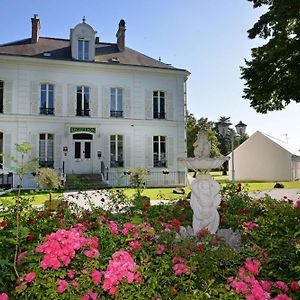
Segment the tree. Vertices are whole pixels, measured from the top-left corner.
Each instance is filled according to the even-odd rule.
[[[219,146],[221,154],[225,156],[229,154],[232,150],[232,137],[233,139],[233,149],[234,149],[244,142],[248,137],[247,133],[242,135],[241,136],[236,133],[234,129],[230,128],[229,126],[232,125],[230,121],[230,117],[221,116],[218,121],[218,122],[215,123],[216,128],[215,128],[218,133],[217,136],[219,144]],[[219,123],[227,124],[228,128],[228,130],[225,136],[220,133],[217,128]],[[225,161],[222,167],[223,167],[223,175],[227,175],[228,167],[228,161]]]
[[[35,180],[38,187],[42,188],[46,188],[49,192],[49,198],[50,206],[51,208],[52,195],[52,191],[55,189],[59,189],[61,186],[61,181],[60,177],[57,172],[53,169],[49,168],[41,168],[37,170],[37,172]]]
[[[206,118],[201,117],[198,121],[192,113],[188,113],[187,118],[187,156],[189,157],[193,157],[194,155],[194,147],[193,145],[197,138],[197,135],[200,130],[207,130],[208,132],[208,136],[209,140],[211,143],[211,151],[210,156],[212,157],[219,156],[220,154],[219,147],[218,149],[219,144],[216,131],[215,131],[214,127],[214,122],[210,121]]]
[[[275,110],[281,110],[286,106],[293,101],[300,103],[300,0],[247,0],[253,3],[254,8],[260,7],[266,5],[268,9],[260,18],[248,32],[248,37],[252,39],[259,37],[268,41],[263,46],[257,47],[252,49],[252,61],[245,60],[246,66],[241,68],[242,79],[246,80],[243,98],[250,100],[250,104],[257,112],[264,113]]]

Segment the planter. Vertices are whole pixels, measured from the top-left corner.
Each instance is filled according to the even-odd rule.
[[[45,210],[54,211],[56,211],[61,204],[63,204],[64,201],[59,199],[52,199],[54,200],[49,201],[51,200],[46,200],[44,203]]]

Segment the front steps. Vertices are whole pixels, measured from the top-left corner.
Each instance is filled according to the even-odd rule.
[[[103,182],[102,178],[100,174],[67,174],[66,178],[65,189],[66,190],[94,190],[103,189],[108,187],[108,185],[104,180]]]

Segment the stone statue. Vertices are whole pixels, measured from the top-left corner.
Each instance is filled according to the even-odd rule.
[[[208,132],[206,131],[200,130],[197,136],[197,139],[193,145],[194,147],[194,156],[197,158],[205,157],[209,157],[211,148],[211,145],[208,139]]]
[[[216,181],[212,180],[211,175],[199,175],[194,179],[190,175],[188,179],[192,190],[190,204],[193,211],[193,229],[195,234],[202,228],[207,228],[210,232],[214,233],[217,231],[219,224],[219,214],[217,209],[221,201],[221,198],[219,194],[220,189],[220,185]]]
[[[212,178],[208,172],[211,169],[220,167],[229,157],[220,156],[218,157],[210,157],[211,144],[208,139],[208,131],[200,130],[197,136],[197,139],[193,145],[194,147],[194,153],[195,157],[185,158],[179,158],[177,159],[188,168],[194,170],[196,178],[188,175],[188,181],[191,188],[191,198],[190,202],[193,213],[193,230],[195,235],[201,228],[207,228],[211,233],[215,233],[218,229],[220,216],[217,210],[221,200],[219,193],[220,189],[220,185]],[[200,171],[203,174],[199,174]]]

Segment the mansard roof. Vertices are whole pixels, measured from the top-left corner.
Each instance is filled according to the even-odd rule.
[[[28,57],[70,61],[76,61],[78,60],[72,59],[70,41],[69,39],[63,39],[44,37],[40,37],[37,43],[33,43],[31,38],[21,40],[5,44],[0,45],[0,55],[7,55]],[[116,43],[110,43],[100,42],[95,44],[95,60],[92,62],[83,62],[86,63],[101,63],[125,65],[139,66],[175,70],[179,70],[186,71],[184,70],[175,68],[169,64],[164,63],[158,60],[152,58],[130,48],[125,47],[124,51],[120,51]]]

